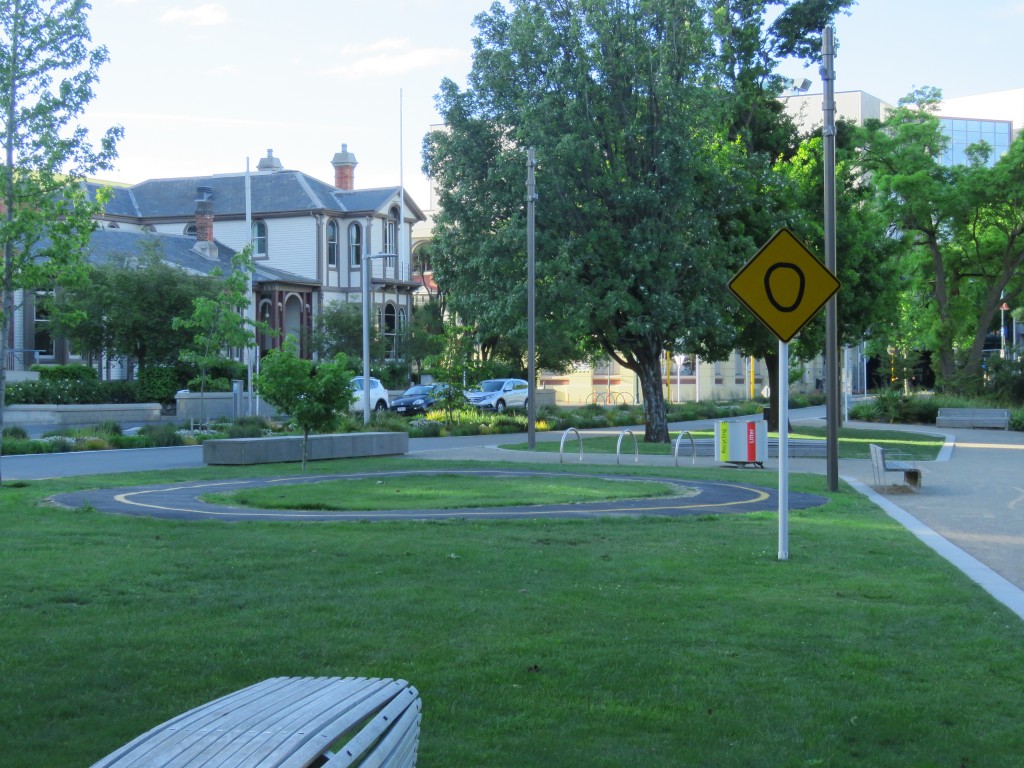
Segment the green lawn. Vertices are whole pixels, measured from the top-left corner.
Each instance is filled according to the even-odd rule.
[[[438,523],[183,523],[48,507],[45,496],[73,488],[294,473],[295,469],[269,466],[55,480],[0,488],[0,681],[0,736],[4,767],[85,766],[163,719],[227,692],[274,675],[358,675],[406,677],[421,690],[424,704],[419,766],[633,766],[675,768],[679,766],[1019,766],[1024,747],[1020,717],[1024,684],[1024,623],[857,494],[846,488],[821,509],[790,512],[790,561],[778,562],[775,514],[597,520],[457,521]],[[424,469],[423,461],[379,460],[316,463],[311,472]],[[735,471],[600,467],[593,471],[735,480]],[[793,475],[791,489],[825,494],[825,478]],[[773,473],[758,473],[758,482],[773,485]]]
[[[234,492],[205,494],[203,498],[213,503],[269,509],[332,510],[341,511],[372,511],[400,509],[448,509],[469,507],[579,503],[679,495],[679,489],[668,485],[610,480],[544,476],[539,478],[467,476],[451,473],[394,476],[380,479],[362,477],[309,484],[297,484],[239,490]]]
[[[922,433],[880,429],[841,428],[839,434],[839,458],[850,459],[870,458],[869,444],[874,443],[893,450],[912,454],[915,459],[925,461],[934,460],[943,444],[943,438]],[[583,449],[585,453],[615,453],[620,443],[621,430],[615,430],[617,434],[591,437],[583,435]],[[671,432],[671,443],[643,443],[643,431],[634,432],[639,453],[646,455],[672,455],[679,432]],[[789,438],[826,441],[826,431],[824,427],[809,427],[801,426],[790,433]],[[537,441],[535,450],[543,452],[559,452],[560,441]],[[621,440],[621,451],[623,455],[632,455],[634,442],[627,436]],[[711,430],[690,430],[693,438],[713,438],[714,434]],[[564,445],[566,454],[578,451],[578,443],[571,437]],[[513,450],[529,450],[525,442],[501,446]],[[689,442],[684,437],[681,453],[689,450]],[[779,433],[769,433],[769,437],[777,438]]]

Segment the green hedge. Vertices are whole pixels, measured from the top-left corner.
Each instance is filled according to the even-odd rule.
[[[11,383],[6,386],[6,404],[11,405],[34,404],[54,404],[63,405],[86,404],[122,404],[139,402],[137,382],[133,381],[60,380],[42,379],[35,381]]]
[[[96,370],[90,366],[79,364],[51,365],[36,365],[31,366],[30,370],[38,373],[41,381],[98,381],[98,375]]]

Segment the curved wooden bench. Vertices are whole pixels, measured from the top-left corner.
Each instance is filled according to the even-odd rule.
[[[393,768],[410,768],[416,764],[422,704],[417,690],[405,681],[386,678],[274,677],[200,706],[151,729],[92,766],[98,768],[247,768],[256,765],[267,768],[305,768],[325,766],[340,768],[369,765]]]

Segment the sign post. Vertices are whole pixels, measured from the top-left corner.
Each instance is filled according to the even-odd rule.
[[[729,289],[747,308],[779,338],[779,393],[779,535],[778,560],[788,560],[788,436],[789,342],[839,289],[840,284],[832,272],[821,263],[789,229],[781,228],[769,240],[729,282]]]

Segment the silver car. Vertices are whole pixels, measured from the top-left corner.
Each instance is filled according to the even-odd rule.
[[[481,382],[473,389],[467,391],[466,395],[471,405],[481,409],[492,409],[498,412],[502,412],[509,408],[525,408],[528,403],[529,386],[527,381],[520,379],[493,379]]]

